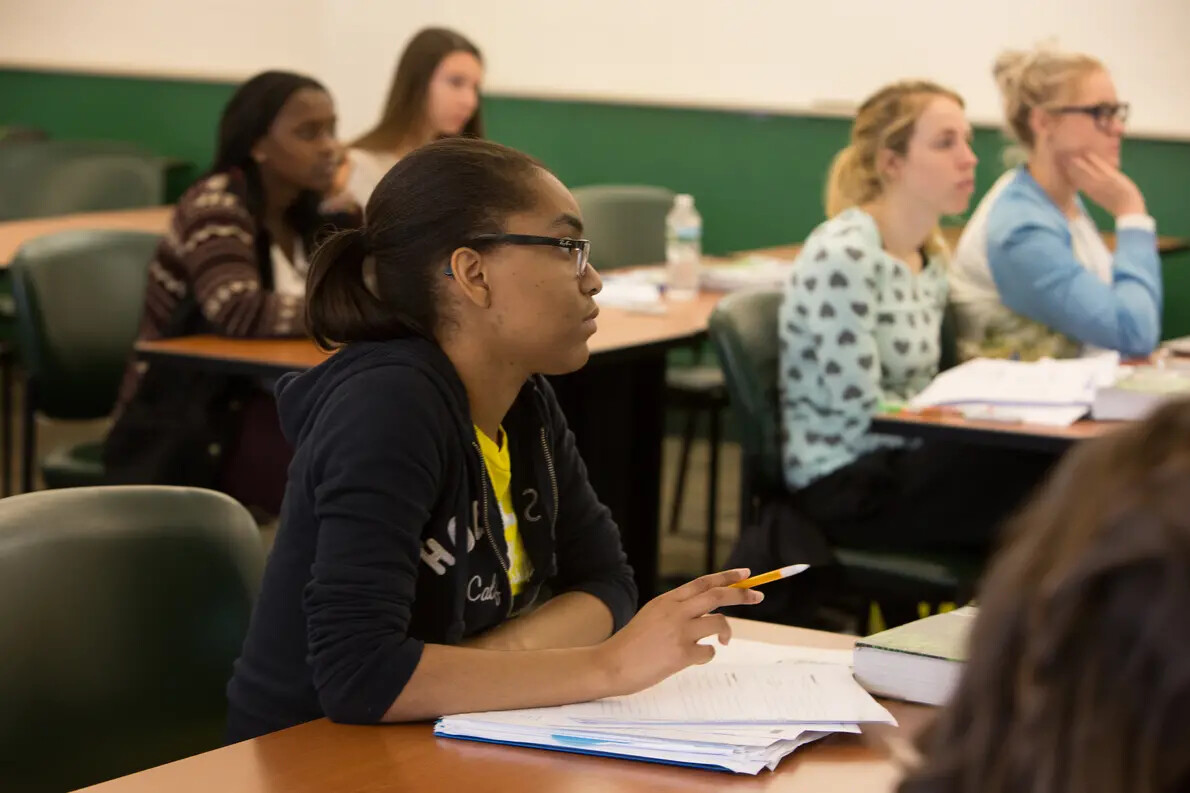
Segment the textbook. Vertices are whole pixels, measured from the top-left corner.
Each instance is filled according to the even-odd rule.
[[[858,641],[854,654],[855,679],[872,694],[912,702],[934,705],[944,705],[955,689],[965,661],[968,636],[977,613],[975,606],[968,606],[953,611],[932,616],[890,629]]]
[[[1122,421],[1142,419],[1162,404],[1174,398],[1190,396],[1190,371],[1179,368],[1161,368],[1149,366],[1137,366],[1111,386],[1097,390],[1090,415],[1097,420],[1115,420]]]

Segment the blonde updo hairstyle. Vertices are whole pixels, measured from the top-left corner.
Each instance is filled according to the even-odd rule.
[[[1090,74],[1104,69],[1102,62],[1086,54],[1065,52],[1049,47],[1040,47],[1030,51],[1005,51],[998,56],[991,71],[1001,94],[1008,136],[1026,150],[1032,151],[1037,141],[1029,119],[1033,110],[1054,105],[1072,97],[1081,79]]]

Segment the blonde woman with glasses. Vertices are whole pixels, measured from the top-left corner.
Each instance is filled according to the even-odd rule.
[[[1071,357],[1112,349],[1125,356],[1147,356],[1159,342],[1162,289],[1155,223],[1136,184],[1120,170],[1121,145],[1130,106],[1120,98],[1105,65],[1089,55],[1040,49],[1030,52],[1006,52],[998,58],[993,71],[1004,100],[1008,131],[1028,155],[1025,163],[1005,174],[983,199],[961,237],[951,275],[952,299],[956,307],[961,357],[983,355],[1032,359],[1044,356]],[[1102,207],[1116,220],[1117,250],[1110,251],[1087,212],[1083,196]]]

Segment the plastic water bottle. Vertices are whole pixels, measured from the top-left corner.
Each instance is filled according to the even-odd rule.
[[[697,294],[699,289],[700,273],[702,220],[694,205],[693,196],[679,193],[675,198],[673,207],[668,214],[666,221],[667,296],[671,300],[692,300]]]

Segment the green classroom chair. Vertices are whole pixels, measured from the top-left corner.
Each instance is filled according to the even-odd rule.
[[[118,142],[51,141],[26,142],[0,146],[0,221],[86,212],[106,211],[157,205],[163,203],[168,162],[131,144]]]
[[[583,215],[585,237],[592,241],[592,261],[600,272],[611,271],[627,267],[664,262],[666,257],[665,226],[666,216],[673,205],[674,192],[666,188],[646,185],[607,185],[581,186],[572,191]]]
[[[731,408],[736,419],[742,451],[740,527],[758,519],[766,500],[783,497],[786,491],[780,442],[778,314],[782,296],[779,290],[737,292],[723,297],[709,319],[709,332],[725,373]],[[967,554],[913,554],[833,546],[830,551],[842,569],[847,593],[860,599],[849,606],[862,625],[867,623],[869,602],[877,602],[889,626],[917,618],[917,603],[938,604],[965,601],[980,571],[980,561]]]
[[[22,246],[10,266],[17,312],[17,340],[27,379],[23,413],[22,490],[32,490],[36,450],[36,415],[58,420],[89,420],[107,417],[115,406],[122,377],[138,332],[143,306],[148,265],[161,238],[157,235],[132,231],[63,231],[35,239]],[[102,443],[94,442],[53,450],[41,460],[41,472],[46,485],[52,488],[97,485],[103,483]]]
[[[572,192],[583,214],[584,235],[592,241],[592,261],[601,272],[623,268],[664,262],[666,257],[666,216],[673,206],[674,192],[666,188],[643,185],[591,185],[576,188]],[[701,416],[707,415],[710,454],[706,500],[707,519],[704,568],[707,573],[715,569],[716,531],[718,507],[718,474],[723,412],[727,406],[727,394],[721,370],[715,365],[670,366],[666,379],[666,404],[685,413],[681,447],[668,524],[671,535],[678,530],[680,513],[685,494],[691,452]]]
[[[72,790],[219,747],[223,743],[226,713],[225,686],[241,647],[262,574],[263,552],[258,529],[248,510],[226,495],[196,488],[129,486],[46,491],[0,499],[0,736],[6,759],[1,788],[26,792]]]
[[[948,303],[944,310],[940,332],[940,348],[939,371],[945,371],[959,364],[958,354],[957,314],[954,303]]]

